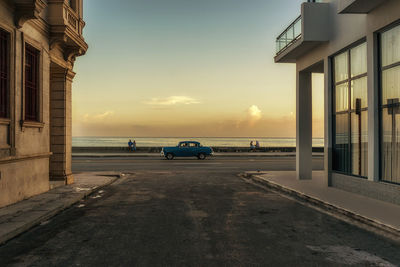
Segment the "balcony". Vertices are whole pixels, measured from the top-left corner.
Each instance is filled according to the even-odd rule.
[[[323,42],[329,41],[330,37],[329,12],[330,3],[321,3],[318,1],[313,2],[307,2],[302,4],[301,11],[301,15],[292,22],[276,39],[276,51],[275,62],[290,63],[296,62],[296,59],[309,51],[319,44]]]
[[[71,60],[73,57],[83,55],[87,51],[88,47],[83,37],[83,30],[85,23],[82,18],[77,11],[71,8],[65,1],[55,0],[48,0],[49,13],[48,20],[50,26],[51,40],[52,46],[59,45],[63,48],[65,60]]]
[[[338,12],[341,14],[366,14],[370,12],[387,0],[371,0],[365,1],[367,0],[340,0],[338,8]]]
[[[276,41],[276,51],[277,55],[281,53],[295,42],[301,38],[302,34],[302,29],[301,31],[302,25],[302,18],[300,15],[284,32],[279,35]]]

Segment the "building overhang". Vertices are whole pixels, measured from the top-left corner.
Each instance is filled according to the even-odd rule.
[[[343,14],[366,14],[370,12],[377,7],[382,4],[388,0],[340,0],[338,8],[338,13]]]
[[[276,64],[277,63],[296,63],[297,58],[301,57],[302,56],[322,43],[323,42],[317,41],[305,41],[301,38],[295,42],[282,53],[276,55],[274,59]]]
[[[15,23],[18,28],[21,28],[26,21],[33,19],[38,19],[40,14],[47,5],[43,0],[14,0],[15,10],[15,15],[14,17]]]
[[[330,40],[331,34],[330,15],[329,11],[330,5],[329,3],[323,3],[307,2],[302,4],[300,20],[301,20],[301,34],[295,38],[285,46],[277,51],[277,53],[274,59],[276,63],[295,63],[297,59],[316,47],[321,44]],[[279,38],[286,32],[291,31],[289,27],[277,39],[277,43],[279,42]]]

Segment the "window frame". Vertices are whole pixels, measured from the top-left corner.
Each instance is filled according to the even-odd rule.
[[[25,72],[24,71],[25,79],[24,85],[25,93],[25,101],[24,105],[25,113],[25,120],[28,121],[35,122],[40,121],[39,114],[39,73],[40,55],[40,51],[35,48],[27,43],[25,43],[25,62],[24,66]],[[31,66],[29,66],[32,77],[32,81],[28,81],[27,69],[28,67],[27,62],[28,56],[31,56],[33,61]],[[31,91],[28,95],[28,88]],[[33,110],[28,110],[29,107]],[[30,97],[30,99],[27,98]],[[32,107],[29,106],[32,105]]]
[[[11,36],[10,32],[0,27],[0,42],[2,42],[3,36],[4,35],[5,36],[6,56],[5,62],[6,68],[5,72],[6,70],[5,78],[6,84],[4,90],[5,90],[4,95],[5,93],[5,106],[4,115],[2,115],[0,110],[0,119],[3,120],[9,120],[11,116],[10,111],[11,102],[10,104],[11,97],[10,99],[11,94],[10,90],[11,86],[10,87],[11,81],[11,76],[10,78],[11,70],[10,72],[11,66]]]
[[[21,109],[22,113],[20,122],[22,130],[26,128],[38,128],[40,132],[44,128],[43,117],[43,49],[40,43],[30,38],[23,34],[22,39],[22,67],[23,65],[22,73],[23,77],[22,82],[22,102]],[[26,49],[27,45],[30,46],[38,51],[38,57],[37,88],[37,120],[28,120],[26,117],[26,67]]]
[[[383,143],[384,136],[383,131],[383,110],[392,107],[395,105],[383,104],[383,72],[393,68],[400,67],[400,60],[397,62],[383,67],[383,61],[382,54],[383,50],[382,43],[382,34],[395,28],[400,26],[400,20],[395,22],[388,25],[384,27],[380,30],[375,33],[377,41],[377,45],[376,50],[377,48],[378,64],[378,73],[377,77],[379,86],[378,87],[379,92],[378,93],[379,98],[378,100],[379,128],[379,181],[383,183],[399,185],[400,183],[386,180],[383,179],[383,156],[382,158],[384,148]]]
[[[332,79],[332,85],[331,90],[332,102],[332,136],[333,152],[336,145],[336,116],[339,115],[347,114],[348,118],[347,119],[348,135],[347,137],[349,141],[348,146],[349,146],[347,154],[347,157],[349,161],[349,170],[347,171],[334,170],[335,162],[335,155],[336,154],[332,153],[332,172],[345,175],[364,179],[368,179],[368,175],[364,176],[357,175],[352,173],[353,162],[352,157],[352,149],[351,145],[352,139],[352,122],[351,115],[356,113],[357,111],[355,107],[353,108],[351,89],[352,89],[351,85],[353,81],[368,77],[368,69],[366,73],[357,75],[353,77],[351,75],[351,50],[365,43],[368,47],[367,38],[365,37],[340,50],[334,54],[330,56],[331,71]],[[347,65],[348,71],[348,78],[338,82],[336,82],[335,57],[346,52],[348,59]],[[348,89],[347,103],[348,107],[347,110],[336,112],[336,87],[347,83]],[[367,117],[368,113],[369,106],[360,109],[361,113],[367,111]]]

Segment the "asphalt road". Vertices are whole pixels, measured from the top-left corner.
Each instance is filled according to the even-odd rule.
[[[132,170],[128,175],[50,220],[0,247],[0,266],[279,266],[400,266],[400,245],[333,218],[269,191],[265,191],[247,183],[237,176],[237,170],[250,167],[269,166],[281,167],[283,159],[275,160],[250,161],[245,164],[235,160],[215,160],[200,162],[190,160],[167,162],[156,160],[129,161],[120,163],[116,160],[91,160],[87,166],[74,159],[74,170],[103,169],[120,167],[124,170]]]
[[[287,170],[295,170],[296,166],[295,157],[218,157],[208,158],[203,161],[192,158],[179,158],[169,161],[163,158],[157,157],[129,158],[119,157],[111,158],[73,157],[73,172],[92,171],[116,171],[125,172],[143,170],[206,170],[223,172],[230,171],[235,173],[253,170],[268,170],[272,171]],[[323,161],[323,157],[316,157],[313,161],[313,168],[316,170],[322,170],[324,165]]]

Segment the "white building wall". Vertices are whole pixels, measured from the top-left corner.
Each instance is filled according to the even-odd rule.
[[[389,0],[368,14],[338,14],[338,8],[339,0],[330,1],[330,14],[328,18],[331,29],[325,29],[331,33],[329,42],[322,43],[302,56],[296,59],[297,70],[300,71],[306,70],[317,63],[322,61],[324,62],[325,84],[325,164],[325,174],[328,185],[333,185],[344,189],[354,191],[356,187],[349,186],[352,180],[344,181],[343,175],[332,174],[332,131],[333,127],[332,122],[332,74],[331,65],[329,61],[332,56],[361,40],[366,40],[367,44],[368,56],[368,134],[368,180],[376,182],[373,188],[377,191],[382,190],[382,194],[379,193],[375,194],[378,199],[380,195],[382,200],[386,200],[384,194],[388,187],[379,182],[380,175],[379,162],[379,133],[379,98],[378,47],[377,32],[394,23],[400,21],[400,1],[396,0]],[[396,199],[392,202],[398,203],[400,199],[395,197],[388,199]],[[367,182],[366,180],[360,179],[357,184]],[[367,194],[371,193],[371,187],[367,185],[369,192]],[[358,188],[360,194],[363,190]],[[331,180],[336,178],[336,182]]]

